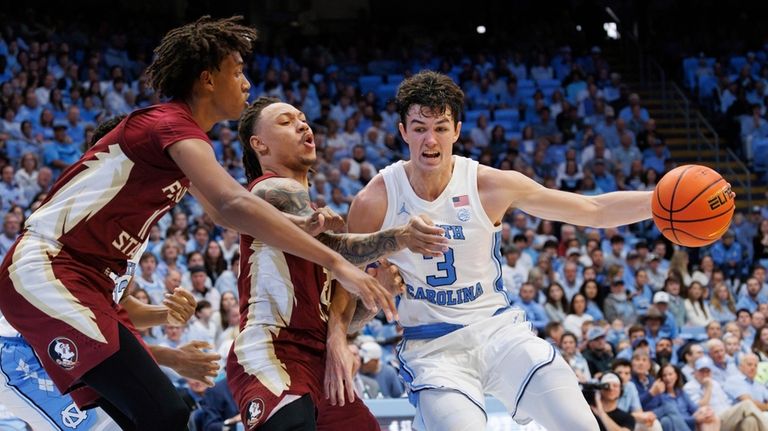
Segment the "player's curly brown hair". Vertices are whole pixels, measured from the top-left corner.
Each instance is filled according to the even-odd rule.
[[[427,110],[431,116],[442,115],[449,109],[455,126],[461,118],[464,99],[464,94],[460,87],[448,76],[434,71],[422,71],[402,81],[398,89],[395,102],[402,122],[406,126],[406,117],[409,110],[413,105],[419,105],[423,110]]]
[[[242,55],[249,54],[257,37],[257,30],[241,24],[242,16],[237,16],[221,19],[214,19],[209,16],[203,16],[195,22],[170,30],[163,38],[160,44],[154,51],[155,59],[147,69],[150,85],[164,96],[176,99],[185,99],[190,95],[194,82],[204,70],[218,70],[223,59],[229,54],[238,52]]]
[[[260,97],[247,107],[241,116],[238,127],[238,133],[239,139],[243,148],[243,154],[242,159],[248,183],[263,175],[263,171],[259,161],[258,156],[250,144],[250,138],[255,132],[255,127],[264,108],[272,104],[281,102],[279,99],[272,97]]]

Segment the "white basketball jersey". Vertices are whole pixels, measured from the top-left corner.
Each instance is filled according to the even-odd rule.
[[[454,166],[452,176],[447,186],[438,198],[433,201],[426,201],[417,196],[410,185],[401,160],[381,171],[386,186],[388,206],[382,229],[398,226],[408,222],[411,216],[425,214],[446,231],[449,249],[442,257],[432,258],[404,250],[390,256],[389,260],[398,266],[406,286],[406,292],[399,297],[397,303],[401,326],[410,327],[440,323],[466,325],[490,317],[500,310],[510,306],[502,282],[500,243],[501,237],[501,226],[494,226],[484,210],[480,201],[477,184],[478,162],[463,157],[453,156]]]

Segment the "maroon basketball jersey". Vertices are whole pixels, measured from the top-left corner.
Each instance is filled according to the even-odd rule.
[[[323,267],[265,244],[248,235],[242,234],[240,244],[240,266],[241,270],[238,281],[241,316],[241,337],[247,340],[249,328],[254,325],[267,325],[286,329],[299,342],[318,351],[324,351],[326,342],[328,307],[330,303],[330,281]],[[248,187],[251,192],[258,182],[277,176],[271,173],[255,179]],[[276,337],[281,340],[288,336],[282,331]]]
[[[93,265],[122,273],[127,259],[133,257],[148,235],[151,226],[180,201],[188,189],[189,181],[165,150],[171,145],[183,139],[199,139],[211,144],[206,134],[195,122],[187,105],[180,102],[170,102],[135,111],[107,134],[78,161],[64,171],[41,207],[30,216],[25,228],[42,236],[59,242],[73,254],[83,257]]]

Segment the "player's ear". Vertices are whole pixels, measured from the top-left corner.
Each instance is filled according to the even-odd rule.
[[[213,76],[211,72],[207,70],[203,70],[200,74],[198,80],[202,87],[212,91],[213,88]]]
[[[269,149],[260,138],[256,135],[252,135],[249,140],[249,145],[253,148],[256,153],[260,155],[267,154]]]

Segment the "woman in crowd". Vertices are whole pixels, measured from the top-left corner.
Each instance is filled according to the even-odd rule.
[[[561,336],[559,348],[562,356],[574,371],[579,382],[584,383],[591,380],[591,375],[587,361],[582,355],[578,348],[578,340],[575,333],[568,331]]]
[[[704,289],[701,283],[697,281],[693,281],[688,288],[687,297],[684,302],[686,325],[700,327],[705,327],[712,319],[712,315],[708,305],[704,299]]]
[[[544,309],[550,322],[562,322],[565,320],[568,309],[568,304],[562,286],[554,281],[545,291],[546,301],[544,305]]]
[[[585,280],[580,290],[581,294],[587,299],[586,313],[592,316],[595,321],[604,320],[604,315],[602,311],[602,298],[600,294],[600,288],[596,280],[590,279],[589,280]]]
[[[736,314],[735,302],[726,284],[724,283],[718,283],[713,287],[710,303],[710,311],[713,320],[715,320],[723,324],[735,320]]]
[[[566,331],[576,334],[577,339],[581,340],[582,328],[584,322],[594,320],[593,316],[587,313],[587,301],[585,295],[581,293],[576,293],[572,298],[568,308],[569,312],[563,321],[563,325]]]

